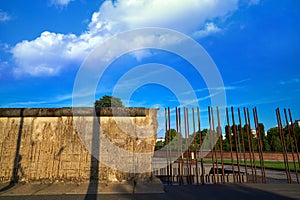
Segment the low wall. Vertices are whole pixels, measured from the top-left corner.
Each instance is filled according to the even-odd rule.
[[[105,108],[98,111],[95,118],[93,108],[82,108],[74,110],[70,108],[50,109],[10,109],[2,108],[0,111],[0,182],[19,181],[85,181],[93,179],[106,182],[111,182],[127,180],[133,178],[133,169],[140,160],[135,158],[136,154],[146,154],[144,168],[151,169],[152,156],[154,151],[157,130],[156,109],[134,108]],[[152,172],[138,173],[139,178],[147,179],[152,178]],[[127,152],[126,157],[118,156],[118,152],[113,152],[112,146],[119,151]],[[124,162],[125,169],[120,169],[119,163]],[[96,158],[100,158],[100,162]]]
[[[265,161],[284,161],[284,158],[282,153],[272,152],[263,152],[263,157]],[[165,151],[159,150],[161,151],[155,151],[154,156],[155,157],[165,157],[166,155],[166,151]],[[200,157],[207,158],[212,158],[212,152],[203,151],[202,154],[198,153],[197,155],[204,155],[204,157],[202,156]],[[223,159],[231,159],[231,153],[229,152],[223,152]],[[170,152],[170,156],[173,157],[179,157],[177,150],[172,152]],[[293,157],[292,153],[287,153],[287,157],[289,161],[293,161]],[[221,158],[221,154],[218,150],[214,156],[216,155],[219,160]],[[255,159],[258,160],[259,160],[259,153],[255,152],[254,155]],[[242,152],[243,153],[238,153],[238,156],[242,159],[244,159],[244,153]],[[246,152],[245,157],[246,155],[246,159],[250,159],[250,155],[249,152]],[[236,152],[232,152],[233,159],[236,160]],[[186,151],[184,154],[185,158],[186,157],[188,156]],[[294,155],[297,160],[297,156],[295,153]],[[251,157],[252,159],[252,154]]]

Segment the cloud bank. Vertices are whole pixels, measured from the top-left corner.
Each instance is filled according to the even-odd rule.
[[[13,73],[17,76],[27,75],[34,76],[51,76],[59,74],[63,68],[69,67],[73,65],[78,66],[88,54],[94,48],[107,38],[120,32],[137,28],[153,27],[157,27],[173,29],[198,38],[204,37],[223,31],[214,22],[215,19],[225,17],[229,15],[238,9],[238,0],[213,0],[215,1],[207,0],[163,0],[124,0],[114,2],[106,1],[102,4],[98,11],[93,13],[89,24],[85,32],[80,35],[70,34],[63,34],[46,31],[42,33],[38,38],[30,41],[24,40],[11,49],[16,66]],[[52,0],[57,5],[67,5],[71,0]]]

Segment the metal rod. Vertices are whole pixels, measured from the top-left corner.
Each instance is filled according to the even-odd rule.
[[[256,161],[255,154],[255,150],[253,140],[253,136],[251,131],[250,116],[249,110],[247,107],[247,117],[249,126],[250,134],[250,139],[252,150],[252,155],[254,167],[255,179],[255,183],[259,182],[258,181],[257,172]]]
[[[189,156],[187,152],[188,152],[188,148],[187,150],[188,146],[187,131],[188,131],[187,129],[187,125],[186,112],[186,108],[184,108],[184,114],[183,112],[184,116],[184,121],[185,137],[185,150],[186,150],[184,154],[185,155],[184,158],[186,157],[185,162],[186,162],[186,166],[188,167],[188,155]],[[187,178],[189,177],[189,173],[188,168],[187,168],[186,173],[187,171]]]
[[[298,147],[296,134],[295,132],[292,116],[291,111],[292,110],[288,109],[289,117],[291,124],[294,141],[293,139],[294,143],[294,144],[296,151],[297,158],[299,167],[300,170],[300,156]]]
[[[188,154],[187,163],[188,171],[187,169],[188,173],[188,183],[191,184],[191,162],[190,158],[191,160],[190,149],[189,133],[189,123],[188,114],[188,110],[186,107],[185,110],[186,126],[185,124],[186,128],[186,140],[187,148],[188,148],[187,150]]]
[[[204,169],[203,160],[202,145],[202,138],[203,140],[202,136],[201,127],[200,110],[198,106],[197,108],[198,122],[198,127],[199,141],[200,155],[201,171],[201,182],[202,184],[206,183],[204,181],[204,172],[205,174]]]
[[[168,145],[169,147],[168,134],[169,134],[168,129],[168,121],[167,112],[167,108],[165,108],[165,131],[166,129],[165,135],[166,149],[166,153],[167,169],[167,176],[168,184],[170,183],[169,170],[169,156],[168,153],[169,155],[168,147],[169,149]]]
[[[236,180],[234,168],[233,154],[232,143],[231,132],[230,123],[229,119],[228,108],[226,108],[226,112],[227,124],[227,131],[229,135],[229,140],[230,150],[231,160],[232,168],[233,180],[235,184],[236,182]]]
[[[242,176],[241,178],[240,164],[240,160],[238,155],[239,147],[238,149],[237,133],[235,121],[234,114],[234,109],[232,106],[231,109],[232,116],[233,130],[234,137],[236,149],[235,153],[236,151],[236,156],[238,169],[239,183],[241,183],[241,180]]]
[[[225,171],[224,166],[223,151],[223,138],[221,128],[220,120],[220,116],[218,107],[216,107],[217,117],[217,125],[218,123],[217,131],[218,137],[219,135],[220,147],[221,160],[222,168],[222,183],[225,184]]]
[[[243,154],[244,162],[246,177],[246,182],[248,182],[248,174],[247,161],[245,147],[244,135],[242,127],[242,122],[241,117],[240,110],[238,107],[238,111],[239,127],[239,131],[242,138],[242,144]]]
[[[189,123],[190,125],[189,120],[189,112],[188,108],[186,108],[187,114],[187,122],[188,128],[187,126],[188,132],[188,143],[189,159],[189,181],[191,185],[193,183],[192,178],[192,160],[191,155],[191,151],[190,147],[191,149],[190,132],[189,127],[190,129]]]
[[[262,140],[260,132],[260,128],[258,120],[257,110],[256,107],[253,110],[254,120],[256,128],[256,132],[258,144],[259,155],[260,159],[260,164],[262,176],[262,182],[265,183],[266,183],[266,179],[264,163],[263,153],[262,144]]]
[[[290,185],[291,183],[291,177],[289,165],[288,160],[286,147],[284,135],[283,130],[281,117],[279,108],[276,109],[276,114],[278,125],[278,126],[280,137],[281,142],[282,146],[282,150],[284,159],[285,169],[286,169],[287,181]]]
[[[212,124],[213,141],[213,143],[214,154],[215,160],[217,172],[216,177],[217,175],[217,183],[220,183],[219,178],[219,173],[218,162],[216,148],[216,144],[219,138],[215,138],[215,132],[216,134],[215,127],[214,114],[214,110],[212,106],[211,108]]]
[[[192,112],[193,126],[194,142],[194,159],[195,163],[196,179],[196,183],[198,186],[199,182],[198,178],[199,178],[198,172],[198,168],[197,153],[197,145],[196,138],[197,134],[195,124],[195,117],[194,108],[192,108]]]
[[[246,108],[244,106],[244,116],[245,120],[246,132],[248,140],[248,147],[249,157],[251,169],[252,174],[251,175],[252,179],[252,183],[254,183],[255,179],[254,181],[254,171],[252,159],[252,151],[250,139],[251,135],[250,136],[251,132],[250,134],[250,128],[248,123],[247,114]]]
[[[212,162],[213,176],[213,183],[216,184],[216,180],[215,165],[214,156],[213,135],[212,125],[211,112],[211,108],[212,107],[208,106],[208,110],[209,124],[210,145],[212,158]]]
[[[179,128],[179,122],[178,113],[178,109],[176,106],[175,110],[176,114],[176,129],[177,145],[177,156],[179,156],[178,158],[177,165],[178,166],[177,169],[177,181],[180,185],[182,184],[180,179],[181,175],[181,169],[180,162],[181,164],[180,158],[181,160],[180,156],[178,155],[182,155],[180,153],[180,138],[179,133],[180,135]]]
[[[181,117],[181,110],[182,109],[178,108],[178,120],[179,124],[180,138],[180,149],[181,161],[180,165],[181,163],[181,167],[180,174],[181,174],[180,178],[180,182],[183,184],[184,166],[184,154],[182,148],[183,144],[182,143],[183,136],[182,135]]]
[[[292,155],[293,162],[296,176],[297,182],[298,183],[299,183],[299,179],[298,174],[297,166],[295,161],[294,148],[292,140],[293,140],[291,136],[291,132],[289,123],[287,115],[286,109],[284,109],[284,114],[286,123],[286,127],[288,131],[288,135],[289,139],[290,147]]]
[[[170,107],[168,107],[168,122],[169,138],[169,146],[170,144],[169,153],[169,165],[170,171],[169,169],[170,173],[171,181],[171,186],[173,182],[173,175],[172,170],[173,172],[172,165],[171,157],[172,153],[171,155],[172,149],[172,144],[171,146],[172,140],[171,132],[170,121]]]

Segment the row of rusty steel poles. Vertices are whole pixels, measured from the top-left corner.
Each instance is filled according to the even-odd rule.
[[[284,108],[284,116],[285,120],[284,120],[286,125],[285,127],[287,131],[287,139],[289,142],[293,163],[295,171],[296,179],[297,183],[299,183],[299,176],[297,168],[297,162],[298,160],[298,165],[300,169],[300,165],[299,153],[298,149],[297,140],[294,128],[293,121],[290,109],[288,109],[288,111],[289,117],[288,117],[286,108],[285,110]],[[278,123],[278,128],[280,136],[282,147],[282,151],[284,159],[284,162],[286,170],[287,182],[291,184],[293,181],[292,182],[291,172],[289,164],[288,152],[287,147],[286,140],[282,123],[281,115],[280,110],[278,107],[276,110],[277,121]],[[295,154],[297,155],[297,159],[296,161]]]
[[[261,179],[262,183],[267,183],[264,163],[263,144],[260,123],[259,124],[257,109],[253,107],[253,115],[256,138],[254,141],[251,129],[251,123],[249,110],[244,107],[244,118],[245,126],[244,130],[242,124],[241,110],[237,108],[238,126],[235,119],[235,110],[231,106],[231,118],[227,107],[225,115],[227,124],[227,130],[229,142],[230,155],[233,180],[234,183],[243,181],[241,169],[242,159],[245,168],[246,182],[249,182],[248,167],[248,158],[250,162],[252,182],[258,183],[256,160],[256,151],[259,158],[261,174]],[[192,108],[192,120],[193,138],[191,138],[190,129],[189,113],[188,108],[183,108],[183,128],[181,121],[181,109],[176,107],[176,126],[178,147],[177,152],[180,156],[178,164],[177,179],[180,185],[184,183],[183,176],[187,175],[187,183],[190,184],[194,183],[193,173],[196,177],[196,184],[205,183],[204,178],[203,150],[202,145],[204,140],[201,130],[200,110],[198,106],[195,114],[195,108]],[[216,106],[216,112],[217,120],[215,120],[215,112],[212,107],[208,107],[208,114],[209,130],[207,134],[211,150],[211,156],[213,179],[213,183],[225,183],[225,174],[223,152],[223,137],[221,129],[219,108]],[[296,175],[297,183],[299,183],[299,177],[297,169],[297,161],[300,168],[299,148],[298,150],[295,130],[290,109],[284,109],[284,114],[288,139]],[[171,119],[170,108],[166,108],[165,112],[166,134],[168,134],[166,138],[167,174],[168,183],[173,184],[173,171],[171,158],[173,155],[171,142]],[[281,118],[280,110],[276,108],[276,114],[280,139],[288,183],[292,183],[291,175],[288,157],[287,145],[285,139],[284,131]],[[183,152],[182,131],[184,130],[186,152]],[[222,172],[221,181],[220,180],[219,162],[218,159],[221,159]],[[245,137],[248,139],[248,157],[246,152]],[[194,173],[192,171],[192,164],[195,164],[195,169]],[[233,155],[234,150],[232,145],[235,145],[235,157]],[[255,141],[257,142],[257,150],[254,145]],[[237,172],[235,170],[235,158],[236,162]],[[195,150],[189,149],[193,145]],[[199,145],[197,141],[197,135],[199,139]],[[196,132],[196,121],[198,125]],[[192,144],[191,139],[195,139]],[[201,171],[199,175],[199,166]],[[219,142],[219,146],[215,145]],[[200,148],[198,152],[198,144]],[[198,162],[200,159],[200,167]]]

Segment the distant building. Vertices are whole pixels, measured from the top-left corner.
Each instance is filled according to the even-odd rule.
[[[166,140],[164,139],[166,138],[160,137],[156,139],[156,142],[160,142],[158,141],[164,142]]]
[[[255,138],[256,136],[256,130],[255,129],[251,129],[252,136],[253,134],[254,136]]]
[[[251,129],[252,136],[253,135],[256,139],[257,136],[256,129]],[[267,131],[265,131],[264,133],[265,137],[267,135]]]
[[[296,127],[300,127],[300,120],[295,120],[294,125]]]

